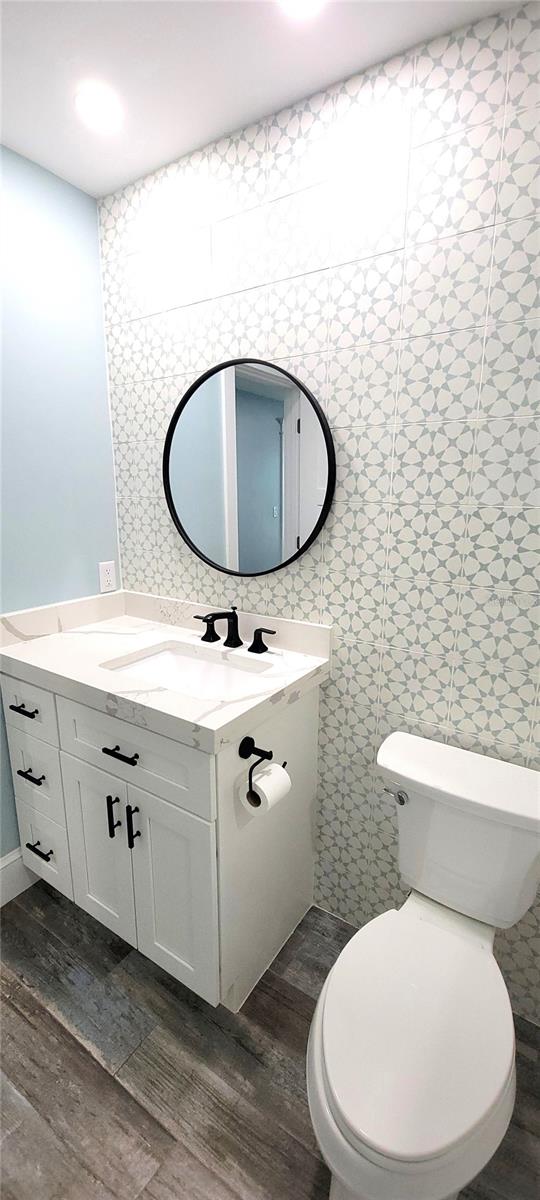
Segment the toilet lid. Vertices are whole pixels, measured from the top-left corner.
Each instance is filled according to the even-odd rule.
[[[328,1099],[334,1118],[347,1140],[399,1161],[419,1161],[439,1157],[472,1133],[495,1106],[511,1076],[514,1060],[514,1029],[508,994],[499,969],[489,947],[422,919],[404,919],[399,911],[390,911],[370,922],[348,943],[330,974],[324,1004],[322,1027],[323,1057]]]

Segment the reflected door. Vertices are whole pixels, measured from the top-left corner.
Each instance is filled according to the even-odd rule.
[[[237,381],[236,400],[236,426],[239,571],[249,573],[267,570],[282,561],[282,451],[284,404],[283,400],[240,389]]]
[[[321,437],[320,426],[316,413],[306,398],[300,395],[299,400],[300,417],[299,422],[299,475],[298,498],[298,534],[299,544],[303,544],[321,516],[327,485],[327,456],[326,445]]]

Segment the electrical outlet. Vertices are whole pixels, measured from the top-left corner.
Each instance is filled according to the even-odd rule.
[[[109,562],[103,562],[99,563],[99,572],[100,592],[102,593],[116,590],[116,568],[114,560]]]

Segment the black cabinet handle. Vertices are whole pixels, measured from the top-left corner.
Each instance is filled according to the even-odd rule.
[[[121,826],[121,822],[119,820],[115,822],[114,817],[113,806],[119,802],[119,797],[112,797],[112,795],[107,795],[106,799],[107,809],[108,831],[109,836],[112,840],[115,836],[115,828]]]
[[[21,705],[9,704],[9,710],[13,711],[30,719],[35,719],[39,712],[37,708],[32,711],[27,710],[24,703],[19,704]]]
[[[138,752],[132,755],[134,756],[127,756],[121,753],[118,745],[112,748],[102,747],[102,753],[116,759],[129,765],[136,766],[138,762],[139,756]]]
[[[133,850],[135,838],[142,836],[140,830],[134,833],[133,830],[133,814],[139,812],[139,806],[132,806],[128,804],[126,808],[127,835],[128,839],[128,848]]]
[[[38,839],[34,844],[26,843],[26,847],[30,850],[37,856],[45,862],[49,862],[50,859],[54,852],[53,849],[49,850],[48,852],[44,852],[38,849],[41,844]]]
[[[29,768],[25,770],[17,769],[17,775],[38,787],[41,787],[43,782],[47,778],[43,773],[41,777],[37,778],[32,775],[32,770],[33,769]]]

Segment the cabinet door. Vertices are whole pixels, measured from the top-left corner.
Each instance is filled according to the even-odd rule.
[[[128,802],[132,809],[133,845],[133,869],[139,951],[212,1004],[219,1003],[217,900],[215,825],[182,810],[169,802],[128,785]]]
[[[75,902],[133,946],[137,945],[131,855],[126,834],[126,814],[127,786],[118,779],[62,753],[61,760]]]

